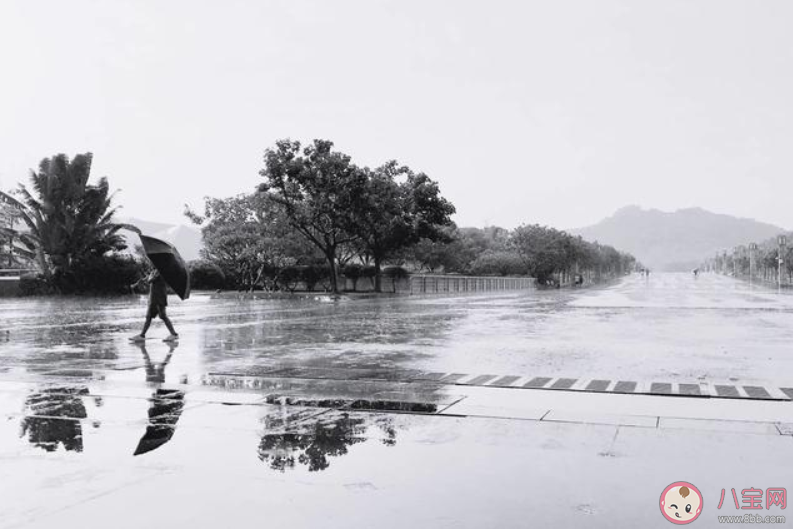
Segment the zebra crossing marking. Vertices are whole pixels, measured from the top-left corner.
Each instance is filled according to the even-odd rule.
[[[679,396],[699,398],[728,398],[750,400],[779,400],[788,401],[793,400],[793,387],[778,388],[755,385],[740,385],[685,382],[676,383],[653,381],[641,381],[538,376],[530,377],[515,375],[477,375],[458,373],[425,372],[410,378],[413,380],[447,384],[474,386],[537,389],[602,393],[631,394],[657,396]]]

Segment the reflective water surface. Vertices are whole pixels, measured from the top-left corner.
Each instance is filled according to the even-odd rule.
[[[287,527],[424,527],[521,526],[527,515],[549,526],[564,516],[584,526],[614,527],[608,513],[658,497],[655,480],[663,485],[681,479],[680,469],[703,490],[723,486],[736,476],[722,461],[743,460],[752,483],[783,484],[790,471],[787,426],[745,426],[739,442],[722,431],[692,434],[660,429],[658,416],[634,418],[630,426],[582,423],[578,414],[548,408],[569,402],[567,391],[537,400],[538,391],[464,387],[421,377],[429,373],[683,381],[753,380],[792,386],[789,344],[793,338],[793,297],[719,277],[656,274],[648,281],[636,276],[603,288],[436,297],[328,298],[323,296],[284,298],[201,295],[170,308],[181,339],[177,344],[163,343],[167,331],[156,323],[146,343],[130,344],[145,311],[144,298],[0,300],[0,498],[0,527],[138,527],[152,524],[151,511],[129,505],[157,505],[157,526],[200,527],[247,523],[266,510],[269,524]],[[791,415],[788,403],[702,403],[695,409],[684,398],[673,414],[696,417],[699,412],[775,420]],[[637,527],[654,523],[656,512],[632,511]],[[630,413],[656,415],[670,406],[647,399],[648,410]],[[604,400],[592,394],[583,396],[595,411]],[[570,495],[570,476],[587,477]],[[628,489],[619,486],[639,476],[648,476]],[[347,506],[342,517],[328,517],[342,505]],[[543,498],[541,509],[525,498]]]
[[[580,377],[584,376],[628,379],[727,379],[738,376],[754,380],[777,380],[793,367],[786,345],[793,339],[793,296],[713,275],[656,274],[648,280],[635,275],[611,287],[579,290],[502,292],[452,297],[424,297],[344,298],[335,302],[326,296],[255,298],[233,295],[197,295],[185,303],[173,302],[172,314],[182,336],[179,353],[169,360],[168,381],[193,383],[207,374],[257,375],[278,372],[283,376],[313,376],[349,378],[403,379],[406,372],[429,371]],[[87,376],[117,380],[133,379],[148,355],[161,363],[168,351],[159,340],[167,331],[156,323],[144,352],[127,342],[127,337],[138,331],[145,308],[143,298],[114,299],[38,299],[0,300],[0,329],[3,369],[18,373]]]

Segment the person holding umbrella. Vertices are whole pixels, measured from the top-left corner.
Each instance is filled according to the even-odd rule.
[[[132,288],[144,281],[149,284],[149,293],[148,308],[144,325],[141,333],[131,338],[132,341],[139,342],[145,341],[147,332],[153,318],[159,316],[170,332],[170,336],[164,341],[175,342],[179,337],[166,313],[168,286],[183,300],[189,299],[190,293],[190,276],[189,269],[176,248],[168,242],[142,234],[140,230],[134,225],[124,225],[125,228],[138,234],[142,243],[143,250],[155,270],[145,278],[138,281]]]
[[[151,324],[153,318],[159,316],[171,334],[163,341],[172,342],[178,340],[179,336],[174,327],[166,312],[167,303],[167,292],[168,284],[157,269],[130,287],[133,289],[142,282],[149,283],[149,290],[148,307],[145,322],[141,333],[130,338],[132,341],[141,342],[146,340],[146,334]]]

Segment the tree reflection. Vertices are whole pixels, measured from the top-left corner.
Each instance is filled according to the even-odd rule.
[[[271,469],[283,472],[295,468],[297,464],[307,466],[310,472],[326,470],[330,465],[329,458],[347,455],[349,446],[367,441],[367,431],[366,418],[362,416],[353,416],[344,412],[312,422],[302,422],[295,426],[287,426],[282,433],[266,433],[259,442],[258,455],[260,460],[269,464]],[[382,442],[389,447],[396,443],[396,431],[389,418],[380,418],[377,422],[385,436]]]
[[[387,418],[383,418],[377,422],[378,426],[384,434],[381,440],[382,444],[389,446],[395,446],[397,441],[396,438],[396,430],[391,420]]]
[[[33,393],[26,398],[25,407],[29,414],[22,419],[20,437],[27,436],[29,442],[33,445],[49,452],[55,452],[60,444],[68,451],[83,452],[83,445],[82,426],[80,420],[87,417],[86,409],[81,397],[89,395],[89,390],[84,387],[58,387],[44,389],[38,392]]]

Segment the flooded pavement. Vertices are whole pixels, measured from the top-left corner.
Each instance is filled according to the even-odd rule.
[[[333,301],[325,296],[261,299],[226,294],[219,296],[197,295],[186,303],[172,302],[171,312],[182,338],[168,370],[169,381],[194,381],[209,373],[261,375],[278,371],[285,376],[316,376],[341,378],[406,379],[420,372],[483,375],[682,382],[711,381],[718,383],[740,380],[774,383],[783,386],[793,382],[793,361],[786,346],[793,340],[793,297],[716,275],[654,274],[648,281],[635,275],[612,287],[580,290],[496,292],[490,294],[443,297],[360,297]],[[81,373],[117,379],[138,377],[146,356],[163,359],[169,350],[159,341],[167,332],[157,321],[143,349],[129,344],[127,338],[139,330],[145,310],[143,297],[118,299],[0,300],[0,343],[4,370],[31,376],[50,372]]]
[[[211,527],[247,524],[260,519],[275,527],[530,527],[615,527],[615,516],[641,527],[665,526],[657,511],[657,497],[667,484],[683,479],[698,485],[713,516],[698,525],[715,526],[715,505],[721,488],[788,486],[793,439],[779,431],[781,424],[725,420],[673,419],[635,415],[611,416],[592,414],[593,406],[552,401],[555,410],[535,409],[536,399],[518,402],[506,395],[468,395],[488,414],[502,413],[501,418],[476,414],[476,403],[460,409],[466,416],[424,410],[374,413],[352,409],[346,402],[305,398],[299,402],[248,392],[187,391],[185,396],[132,387],[106,391],[101,387],[51,387],[50,391],[0,384],[4,419],[0,424],[0,464],[4,478],[0,483],[0,527]],[[650,413],[670,398],[600,395],[605,398],[658,399],[638,406]],[[791,407],[790,403],[754,403],[755,410],[775,415],[768,404]],[[550,393],[542,390],[527,392],[481,388],[526,396]],[[686,399],[672,399],[680,404],[676,414],[687,408]],[[637,412],[636,405],[624,404],[623,412]],[[22,394],[27,395],[22,408],[15,407]],[[736,412],[726,407],[722,412],[731,418]],[[594,408],[619,408],[618,402]]]
[[[792,387],[789,346],[793,325],[793,297],[719,277],[659,274],[597,289],[438,297],[248,299],[231,296],[199,296],[170,308],[181,337],[179,344],[162,343],[166,331],[156,324],[147,343],[131,344],[145,308],[140,299],[5,300],[0,309],[0,527],[208,527],[259,521],[278,527],[494,527],[558,526],[613,527],[628,518],[631,526],[665,526],[656,503],[666,485],[682,479],[696,484],[706,500],[699,526],[717,526],[715,505],[722,488],[790,487],[793,449],[793,403],[780,388]],[[620,382],[632,382],[651,396],[618,391]],[[742,399],[718,394],[717,388],[731,387]]]

